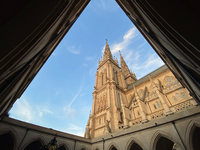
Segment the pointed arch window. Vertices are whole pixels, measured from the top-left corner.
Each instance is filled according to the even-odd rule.
[[[182,99],[179,94],[176,94],[176,96],[177,96],[179,100],[183,100]]]
[[[102,75],[102,87],[103,85],[103,73]]]
[[[118,85],[119,83],[118,78],[118,74],[116,70],[116,81]]]
[[[118,103],[120,109],[121,107],[121,103],[120,94],[118,92]]]
[[[176,97],[173,97],[174,101],[177,102],[177,101]]]
[[[183,96],[184,100],[185,99],[187,98],[185,94],[183,93],[180,94]]]
[[[156,102],[158,107],[159,109],[160,107],[160,106],[159,102]]]
[[[154,108],[157,109],[156,105],[154,105]]]

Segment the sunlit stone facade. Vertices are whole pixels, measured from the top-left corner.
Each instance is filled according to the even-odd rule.
[[[113,58],[107,40],[103,57],[104,58],[99,60],[99,65],[96,73],[96,77],[93,95],[93,100],[92,113],[89,118],[86,128],[85,137],[88,138],[95,138],[109,133],[113,133],[134,126],[147,123],[147,122],[154,121],[159,118],[168,116],[195,107],[197,104],[194,99],[190,96],[188,92],[178,81],[169,69],[165,66],[163,66],[154,71],[149,74],[138,80],[133,72],[130,71],[126,63],[121,54],[120,55],[120,67],[117,59]]]

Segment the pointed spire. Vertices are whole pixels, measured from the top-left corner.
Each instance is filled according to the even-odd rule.
[[[120,59],[121,69],[125,77],[129,76],[131,73],[127,65],[122,56],[120,51],[119,50],[120,55]]]
[[[104,52],[103,59],[104,60],[109,59],[107,58],[113,59],[112,56],[108,43],[106,38],[106,44]]]

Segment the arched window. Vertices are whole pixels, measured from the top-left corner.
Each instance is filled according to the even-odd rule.
[[[174,101],[177,102],[177,101],[176,97],[173,97]]]
[[[103,84],[103,73],[102,75],[102,86]]]
[[[101,118],[99,118],[99,124],[101,124]]]
[[[185,94],[183,93],[180,94],[183,96],[184,100],[185,99],[187,98]]]
[[[177,96],[179,100],[183,100],[182,99],[179,94],[176,94],[176,96]]]
[[[119,84],[118,77],[117,71],[116,73],[116,80],[117,84]]]
[[[160,106],[159,102],[156,102],[158,107],[159,109],[160,107]]]
[[[121,107],[121,103],[120,94],[118,92],[118,103],[120,109]]]
[[[130,120],[131,118],[131,114],[129,114]]]
[[[157,109],[156,105],[154,105],[154,108]]]

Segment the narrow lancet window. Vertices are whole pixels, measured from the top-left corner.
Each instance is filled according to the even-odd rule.
[[[160,105],[157,101],[157,105],[159,109],[160,107]]]
[[[182,99],[179,94],[176,94],[179,100],[183,100]]]
[[[118,103],[120,109],[121,107],[121,103],[120,94],[118,92]]]
[[[102,75],[102,87],[103,85],[103,73]]]

